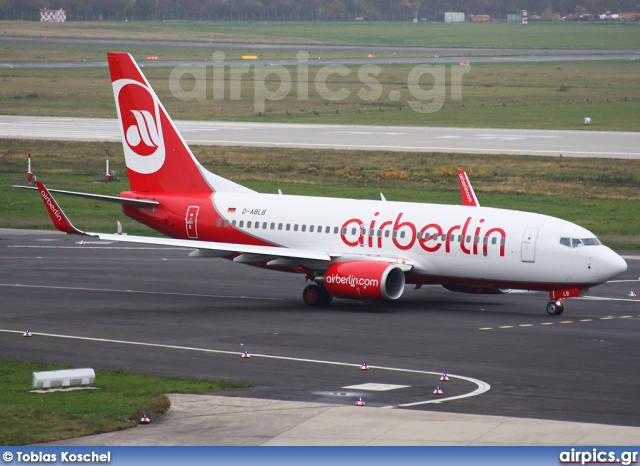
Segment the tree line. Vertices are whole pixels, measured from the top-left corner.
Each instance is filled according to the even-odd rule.
[[[613,13],[640,12],[640,0],[431,0],[113,0],[107,1],[85,0],[0,0],[0,13],[25,14],[36,14],[41,8],[56,9],[62,8],[73,18],[100,15],[104,17],[133,15],[144,18],[192,16],[195,20],[198,16],[206,18],[229,16],[273,18],[293,18],[340,19],[361,17],[374,19],[382,17],[413,18],[416,12],[433,20],[436,13],[450,12],[463,12],[467,14],[487,14],[497,17],[520,13],[523,9],[532,14],[540,14],[546,10],[565,15],[575,13],[601,14],[609,11]]]

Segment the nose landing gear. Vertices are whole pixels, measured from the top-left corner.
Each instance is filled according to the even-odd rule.
[[[564,310],[564,306],[561,300],[560,299],[556,299],[548,302],[546,309],[548,314],[551,315],[561,315]]]

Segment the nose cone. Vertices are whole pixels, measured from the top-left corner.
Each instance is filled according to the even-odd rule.
[[[618,276],[627,270],[627,263],[616,253],[607,247],[601,247],[598,254],[597,261],[597,270],[598,276],[603,282]]]

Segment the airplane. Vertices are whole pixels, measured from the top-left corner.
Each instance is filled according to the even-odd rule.
[[[565,299],[585,295],[590,288],[618,276],[628,268],[620,256],[599,241],[593,233],[573,223],[546,215],[480,206],[465,172],[458,173],[463,205],[445,205],[386,201],[382,194],[380,200],[362,200],[259,193],[209,171],[202,166],[190,150],[147,80],[130,54],[122,52],[109,52],[108,59],[130,187],[118,197],[65,191],[60,193],[119,203],[126,215],[164,234],[164,238],[85,232],[74,227],[45,186],[38,180],[37,188],[57,229],[70,234],[89,235],[105,240],[181,247],[194,250],[188,256],[209,258],[218,257],[261,268],[302,274],[311,283],[303,289],[302,299],[309,306],[326,306],[335,298],[362,300],[397,300],[403,295],[406,285],[440,285],[449,291],[479,294],[501,294],[513,289],[547,291],[550,298],[545,309],[550,316],[563,313]]]

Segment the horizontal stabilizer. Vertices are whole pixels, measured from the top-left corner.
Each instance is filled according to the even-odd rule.
[[[158,206],[160,202],[154,201],[126,198],[115,196],[111,196],[87,193],[69,191],[52,189],[48,189],[48,192],[73,196],[95,200],[116,203],[123,205],[129,205],[139,207],[151,207]],[[12,187],[28,189],[39,189],[35,187],[15,185]]]

